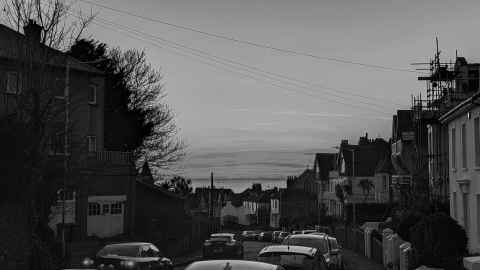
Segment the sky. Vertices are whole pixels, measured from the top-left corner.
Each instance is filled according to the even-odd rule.
[[[480,60],[478,30],[480,22],[480,1],[420,0],[296,0],[141,0],[87,0],[149,18],[214,34],[318,56],[310,57],[262,48],[218,38],[123,14],[82,1],[76,0],[72,9],[97,12],[97,18],[85,34],[113,47],[144,49],[151,64],[162,71],[167,96],[166,101],[175,113],[180,136],[188,144],[187,153],[191,156],[201,156],[206,153],[246,151],[307,151],[311,149],[330,149],[345,138],[355,142],[367,131],[371,137],[390,138],[392,114],[397,110],[409,108],[412,94],[421,92],[424,85],[416,80],[418,73],[405,71],[416,69],[411,63],[428,61],[433,55],[437,35],[444,60],[453,60],[456,52],[470,61]],[[393,68],[385,69],[325,60],[324,57]],[[117,25],[113,28],[105,26],[105,19]],[[171,43],[165,45],[165,39],[183,47],[172,48]],[[152,36],[164,41],[151,41]],[[149,35],[137,36],[140,31]],[[126,27],[136,32],[125,32]],[[225,60],[229,61],[226,65],[219,63]],[[185,46],[197,51],[188,51]]]

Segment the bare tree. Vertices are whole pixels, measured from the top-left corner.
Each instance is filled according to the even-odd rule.
[[[18,132],[14,135],[22,141],[15,150],[15,159],[11,159],[5,169],[11,178],[2,180],[2,189],[7,195],[1,206],[6,208],[10,207],[24,214],[25,222],[9,228],[18,231],[2,230],[2,234],[10,234],[25,235],[24,254],[18,254],[30,269],[51,269],[55,267],[55,258],[47,251],[51,248],[49,234],[45,232],[50,207],[55,197],[54,184],[48,173],[48,153],[53,135],[57,132],[55,127],[58,122],[63,123],[63,116],[65,112],[64,100],[55,97],[63,94],[65,80],[57,81],[59,74],[64,74],[67,57],[59,51],[69,46],[71,42],[79,37],[94,16],[73,19],[69,14],[70,7],[58,0],[44,1],[38,0],[32,1],[6,0],[0,12],[9,27],[26,35],[22,36],[12,31],[5,31],[7,39],[0,40],[1,46],[6,58],[11,59],[12,66],[9,75],[14,83],[10,84],[10,93],[5,97],[12,101],[13,106],[2,111],[0,122],[1,134],[8,137],[10,132]],[[2,141],[5,147],[12,141]]]
[[[140,145],[135,149],[137,158],[141,164],[144,160],[148,161],[155,173],[159,173],[159,170],[164,169],[183,158],[185,146],[182,141],[178,138],[178,130],[174,120],[174,113],[164,101],[166,94],[162,82],[163,77],[159,71],[155,69],[147,62],[145,52],[133,49],[122,52],[118,48],[110,51],[110,58],[116,63],[117,73],[123,74],[126,86],[129,93],[128,109],[139,116],[142,122],[139,130]]]

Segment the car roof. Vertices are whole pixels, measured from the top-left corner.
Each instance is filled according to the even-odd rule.
[[[260,256],[260,254],[269,253],[285,253],[300,254],[310,256],[315,256],[317,249],[309,247],[300,246],[288,245],[271,245],[273,246],[268,246],[262,249],[259,253]]]
[[[145,242],[126,242],[124,243],[115,243],[104,245],[107,246],[137,246],[148,245],[152,245],[151,243]]]
[[[291,239],[297,238],[304,239],[323,239],[328,235],[324,234],[295,234],[288,237]]]
[[[232,233],[213,233],[215,234],[211,234],[210,237],[232,237],[236,235]]]
[[[278,269],[278,266],[271,264],[262,262],[241,260],[209,260],[207,261],[199,261],[191,263],[190,265],[186,267],[186,270],[250,270],[248,269],[257,270],[273,270]]]

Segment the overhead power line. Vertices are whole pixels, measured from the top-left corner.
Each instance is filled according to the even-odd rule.
[[[315,90],[328,91],[334,92],[329,94],[341,98],[351,98],[350,95],[355,96],[370,100],[374,100],[382,102],[382,104],[360,101],[359,103],[376,106],[382,106],[391,109],[383,104],[383,103],[387,102],[393,105],[403,106],[403,105],[384,99],[362,95],[339,89],[311,83],[307,81],[301,80],[285,75],[264,70],[254,66],[244,64],[237,61],[214,55],[208,52],[187,46],[183,44],[171,41],[155,35],[150,34],[134,28],[123,25],[98,17],[97,19],[105,23],[118,27],[126,29],[138,35],[148,36],[150,38],[171,44],[177,49],[182,48],[196,53],[197,54],[201,54],[210,59],[213,58],[217,60],[226,62],[229,64],[235,65],[244,70],[246,69],[250,72],[258,72],[266,74],[268,78],[276,77],[275,79],[287,80],[289,83],[302,88],[311,89],[305,85],[315,88]],[[338,95],[338,93],[342,93],[348,96]]]
[[[285,48],[275,46],[238,38],[231,36],[224,35],[205,31],[200,29],[173,23],[161,19],[153,18],[137,14],[130,11],[120,9],[112,7],[89,0],[78,0],[80,1],[119,13],[142,19],[148,21],[167,25],[174,28],[196,33],[202,35],[233,42],[240,44],[271,50],[291,55],[307,57],[319,60],[323,60],[346,64],[355,65],[370,68],[391,71],[417,73],[419,72],[410,69],[390,67],[381,65],[366,63],[344,59],[326,56],[322,56],[311,53]]]
[[[266,82],[271,85],[292,92],[300,93],[315,98],[319,98],[323,101],[332,102],[346,106],[359,108],[365,111],[365,109],[379,113],[386,114],[386,111],[378,108],[379,104],[375,104],[355,101],[356,102],[369,105],[369,107],[364,107],[354,103],[350,103],[336,100],[329,97],[314,95],[316,94],[306,91],[301,91],[297,88],[287,87],[284,86],[285,81],[279,81],[283,84],[272,83],[271,80],[277,81],[280,79],[263,74],[258,75],[258,74],[244,67],[239,67],[232,64],[223,62],[211,57],[206,56],[198,53],[186,51],[178,46],[173,46],[168,44],[164,41],[154,41],[150,38],[146,38],[140,30],[129,30],[126,26],[119,27],[119,24],[109,22],[105,20],[97,18],[103,23],[93,22],[98,25],[118,32],[121,32],[119,30],[125,34],[136,39],[141,39],[153,45],[154,46],[172,51],[172,49],[181,51],[181,53],[174,51],[172,52],[189,58],[195,57],[200,58],[203,60],[194,59],[197,61],[215,68],[218,69],[220,64],[221,65],[220,69],[246,77],[258,81]],[[297,87],[306,88],[305,86],[296,85],[291,82],[286,82]],[[242,69],[246,74],[237,70]],[[346,98],[342,96],[338,96],[336,97]],[[205,59],[210,62],[203,61]],[[214,62],[213,66],[211,62]]]

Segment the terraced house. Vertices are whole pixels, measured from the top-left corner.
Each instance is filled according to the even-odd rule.
[[[52,112],[49,119],[38,118],[45,121],[48,167],[48,182],[57,185],[58,200],[51,209],[49,225],[58,236],[60,227],[68,228],[67,241],[75,241],[95,237],[111,237],[131,233],[133,226],[133,201],[135,194],[135,171],[131,154],[127,152],[109,151],[104,147],[105,121],[104,123],[105,77],[102,72],[69,56],[62,52],[46,46],[41,43],[42,28],[32,20],[21,33],[0,24],[0,115],[14,118],[23,117],[19,115],[36,104],[25,102],[28,90],[35,89],[35,97],[45,105],[44,109]]]

